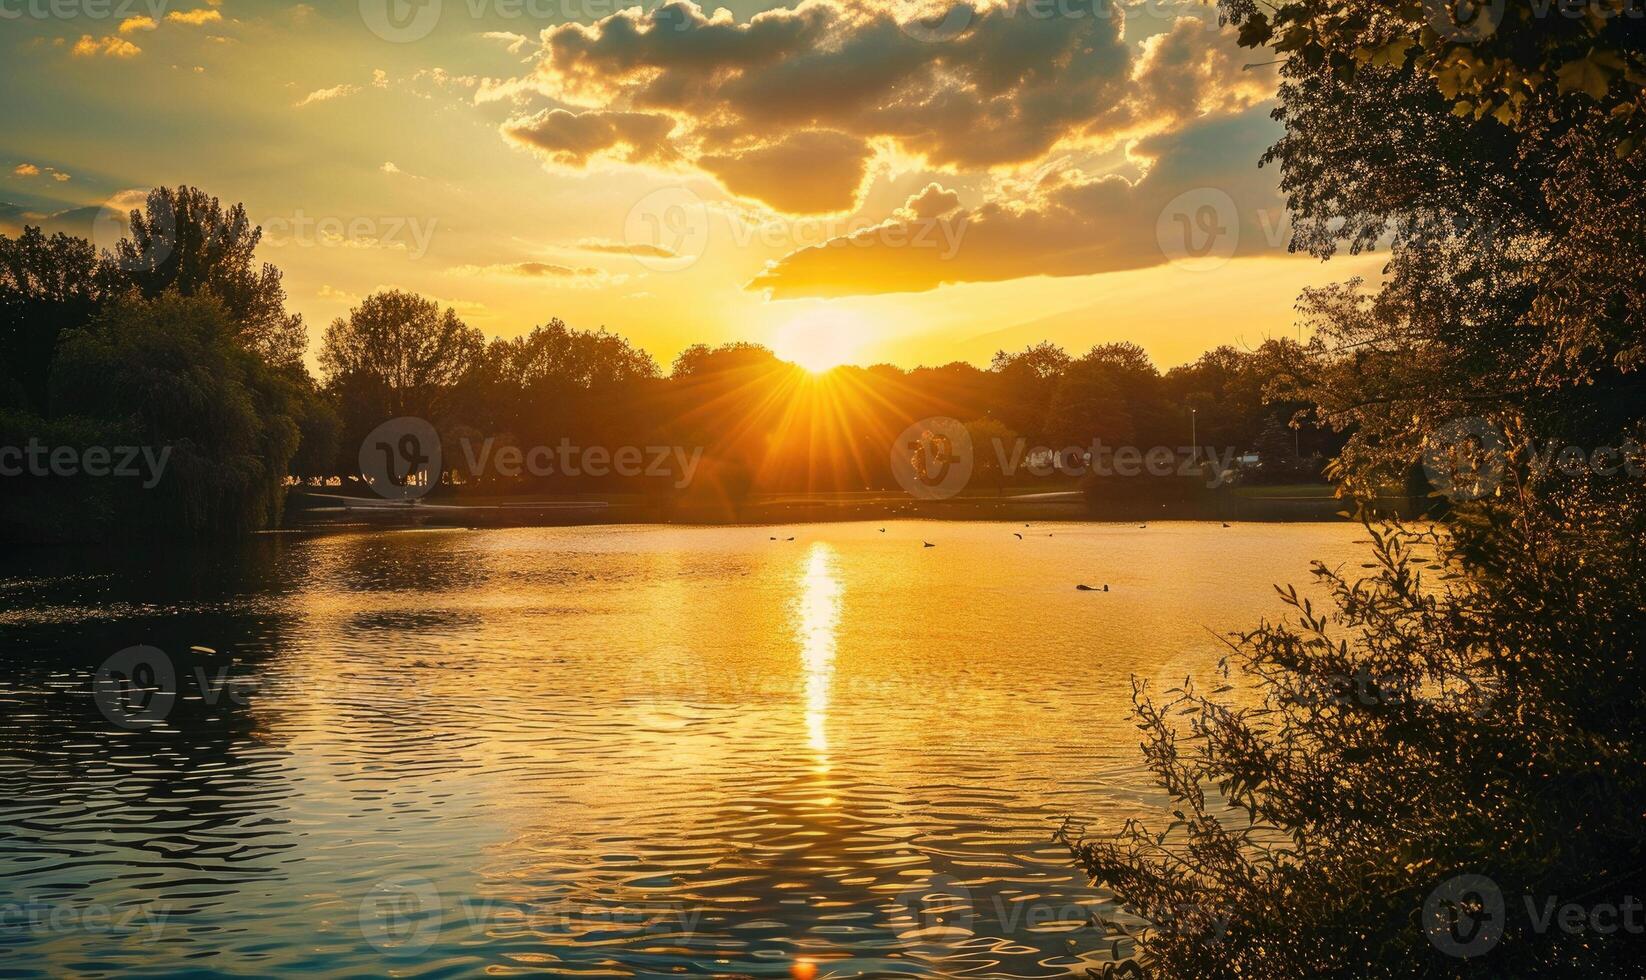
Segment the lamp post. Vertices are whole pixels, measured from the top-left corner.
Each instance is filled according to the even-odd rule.
[[[1197,408],[1191,408],[1191,437],[1192,465],[1198,467],[1198,462],[1197,413]]]

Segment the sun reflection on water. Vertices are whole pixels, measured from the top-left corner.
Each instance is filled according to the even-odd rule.
[[[836,635],[839,622],[841,586],[836,573],[836,557],[828,544],[813,543],[799,583],[797,634],[804,673],[805,717],[809,745],[815,756],[817,771],[826,773],[829,767],[827,722],[836,651]]]

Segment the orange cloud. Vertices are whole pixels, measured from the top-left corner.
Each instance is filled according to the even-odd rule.
[[[141,15],[126,18],[120,24],[117,31],[121,34],[128,34],[140,31],[152,31],[158,28],[158,22],[152,17]]]
[[[90,35],[82,35],[71,49],[71,55],[77,57],[95,57],[99,56],[123,59],[133,58],[141,53],[141,48],[126,40],[112,35],[96,38]]]
[[[167,14],[165,19],[169,23],[176,23],[194,26],[199,26],[209,23],[215,23],[223,21],[219,10],[208,8],[202,8],[190,11],[174,11]]]
[[[25,177],[38,176],[41,172],[39,167],[30,163],[23,163],[14,168],[13,172],[14,176]]]

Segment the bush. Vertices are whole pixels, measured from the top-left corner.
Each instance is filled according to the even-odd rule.
[[[1144,920],[1138,964],[1147,975],[1177,977],[1418,976],[1640,976],[1644,952],[1638,901],[1646,894],[1646,709],[1638,641],[1646,632],[1646,573],[1640,493],[1628,483],[1602,491],[1591,485],[1569,486],[1562,506],[1459,508],[1449,531],[1367,527],[1375,556],[1364,579],[1317,565],[1316,576],[1332,597],[1331,613],[1289,588],[1281,593],[1291,614],[1232,640],[1232,653],[1213,681],[1157,693],[1138,685],[1134,699],[1147,764],[1172,799],[1172,821],[1161,829],[1131,822],[1117,839],[1080,840],[1072,827],[1064,833],[1084,867]],[[1574,901],[1585,911],[1636,908],[1634,929],[1568,931],[1547,913]]]

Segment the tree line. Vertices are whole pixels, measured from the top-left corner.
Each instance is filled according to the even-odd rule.
[[[1288,361],[1294,344],[1274,340],[1251,352],[1223,346],[1164,373],[1133,343],[1104,344],[1076,356],[1048,342],[997,354],[987,369],[959,361],[935,367],[843,366],[819,378],[754,343],[689,346],[665,371],[652,356],[615,332],[573,329],[557,318],[519,337],[490,339],[432,300],[392,289],[369,296],[323,331],[316,378],[305,365],[308,331],[300,315],[288,313],[280,270],[255,258],[261,234],[238,204],[227,207],[197,187],[157,188],[130,217],[130,235],[102,253],[89,241],[28,227],[16,238],[0,236],[0,447],[171,446],[164,479],[145,489],[126,481],[25,474],[0,480],[0,536],[45,539],[157,532],[194,537],[238,534],[278,524],[287,488],[299,484],[363,493],[358,450],[367,434],[388,419],[411,416],[431,422],[446,446],[442,493],[660,490],[653,482],[464,472],[462,446],[680,446],[704,449],[703,490],[731,497],[760,492],[824,492],[895,488],[889,457],[894,438],[914,420],[946,415],[966,423],[984,441],[1049,447],[1153,446],[1263,450],[1258,479],[1310,479],[1344,438],[1313,423],[1306,401],[1276,397],[1275,367]],[[1029,476],[1001,474],[991,445],[978,453],[981,472],[997,488]]]

